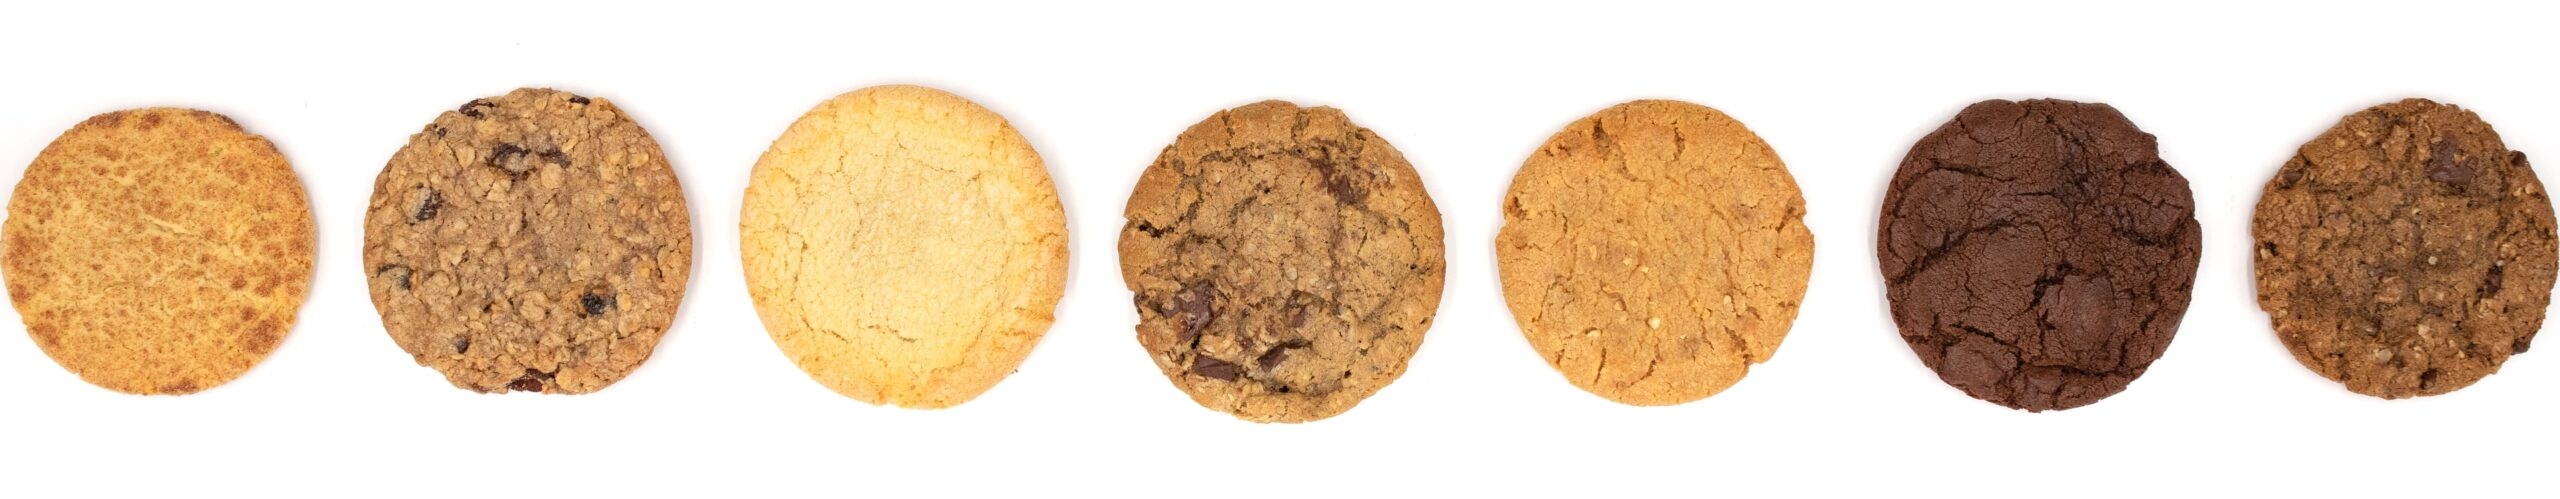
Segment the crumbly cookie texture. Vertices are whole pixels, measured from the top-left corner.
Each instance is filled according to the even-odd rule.
[[[742,255],[749,288],[768,333],[793,362],[824,386],[865,403],[941,409],[973,399],[1013,372],[1049,328],[1066,279],[1067,238],[1063,205],[1039,155],[1004,118],[957,95],[917,86],[880,86],[850,92],[824,102],[794,122],[755,165],[741,215]]]
[[[2525,352],[2543,322],[2560,256],[2550,199],[2522,153],[2508,150],[2496,132],[2472,112],[2419,98],[2372,107],[2348,116],[2300,149],[2263,189],[2253,223],[2257,296],[2280,340],[2303,365],[2355,392],[2389,399],[2446,393],[2468,386],[2495,372],[2509,356]]]
[[[188,394],[232,381],[265,358],[291,330],[312,278],[315,236],[311,209],[301,180],[275,146],[219,114],[189,109],[152,108],[102,113],[77,125],[43,149],[16,187],[0,237],[5,249],[0,265],[11,298],[37,345],[61,366],[97,386],[132,394]]]
[[[612,103],[548,89],[519,89],[500,97],[475,100],[437,117],[395,154],[377,178],[365,222],[364,266],[373,302],[390,336],[420,364],[441,371],[454,386],[480,392],[524,391],[569,394],[594,392],[618,381],[646,360],[673,320],[688,280],[693,249],[689,216],[678,180],[653,138]]]
[[[1496,247],[1505,299],[1532,347],[1575,386],[1614,401],[1638,405],[1669,405],[1706,398],[1740,381],[1751,365],[1770,359],[1789,330],[1807,286],[1814,248],[1800,191],[1776,153],[1745,125],[1715,110],[1681,101],[1645,100],[1618,105],[1572,123],[1542,146],[1513,178]]]
[[[1257,422],[1304,422],[1338,415],[1398,378],[1429,327],[1440,298],[1444,272],[1442,230],[1439,213],[1412,166],[1387,142],[1330,107],[1303,108],[1287,102],[1267,101],[1220,112],[1187,130],[1144,172],[1129,201],[1119,246],[1123,279],[1136,298],[1139,342],[1171,382],[1204,406]]]
[[[1976,398],[2027,411],[2067,409],[2086,405],[2122,391],[2167,349],[2187,307],[2198,262],[2200,234],[2187,181],[2157,155],[2157,142],[2110,106],[2058,100],[1988,101],[1976,103],[1914,145],[1886,190],[1876,249],[1894,319],[1907,343],[1947,383]]]

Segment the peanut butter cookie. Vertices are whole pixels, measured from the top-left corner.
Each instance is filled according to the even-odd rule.
[[[1812,235],[1802,221],[1806,207],[1795,181],[1775,152],[1743,124],[1711,108],[1678,101],[1644,100],[1617,105],[1570,124],[1529,157],[1512,182],[1496,247],[1505,299],[1532,347],[1575,386],[1608,399],[1634,405],[1670,405],[1708,397],[1738,382],[1753,365],[1770,359],[1790,329],[1807,286],[1814,250]]]

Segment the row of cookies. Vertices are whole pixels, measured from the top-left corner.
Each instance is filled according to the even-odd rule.
[[[940,408],[968,401],[1010,374],[1049,328],[1065,282],[1065,214],[1041,157],[1001,116],[945,91],[889,85],[838,95],[797,119],[756,163],[740,214],[741,256],[758,315],[781,350],[821,385],[867,403]],[[1222,111],[1183,132],[1139,178],[1118,243],[1123,279],[1136,298],[1138,340],[1172,383],[1202,405],[1254,421],[1307,421],[1339,414],[1398,378],[1435,316],[1444,270],[1440,214],[1412,166],[1387,142],[1334,109],[1270,101]],[[373,302],[395,344],[461,389],[590,393],[617,381],[649,357],[682,300],[694,253],[683,191],[656,140],[608,100],[527,88],[446,111],[410,139],[378,175],[365,221],[364,266]],[[2030,411],[2080,407],[2122,390],[2166,350],[2188,302],[2201,243],[2185,179],[2159,158],[2156,141],[2107,105],[2036,100],[1978,102],[1914,145],[1890,183],[1878,223],[1877,259],[1901,336],[1944,381],[1979,399]],[[1496,248],[1505,299],[1532,347],[1575,387],[1636,406],[1676,404],[1714,395],[1774,356],[1806,291],[1814,246],[1799,188],[1775,151],[1736,119],[1696,104],[1651,99],[1618,105],[1572,123],[1532,154],[1513,179]],[[8,209],[4,277],[31,336],[58,363],[96,385],[131,393],[187,394],[232,380],[267,355],[290,328],[311,278],[314,224],[298,177],[271,144],[211,112],[158,108],[101,114],[64,133],[31,164]],[[2303,148],[2268,185],[2255,222],[2260,302],[2302,363],[2358,392],[2391,398],[2448,392],[2476,381],[2528,346],[2550,296],[2555,257],[2551,208],[2529,166],[2472,113],[2414,99],[2358,112]]]

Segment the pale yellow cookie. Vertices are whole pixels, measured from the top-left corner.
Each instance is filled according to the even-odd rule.
[[[276,348],[292,326],[312,278],[315,223],[301,180],[273,145],[218,114],[198,110],[153,108],[108,113],[89,118],[53,141],[30,166],[14,191],[3,233],[5,278],[11,298],[37,345],[64,368],[101,387],[134,394],[187,394],[237,379]]]
[[[1025,139],[1000,116],[957,95],[917,86],[883,86],[857,90],[822,103],[792,124],[755,165],[741,213],[741,250],[748,286],[767,331],[786,355],[820,384],[861,402],[941,409],[971,400],[1011,373],[1051,325],[1066,278],[1067,240],[1063,207],[1041,159]]]

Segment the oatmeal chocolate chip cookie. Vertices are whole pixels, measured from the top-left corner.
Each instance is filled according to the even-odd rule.
[[[437,117],[397,152],[377,178],[365,222],[363,262],[373,302],[390,336],[419,363],[439,370],[457,387],[482,392],[524,391],[573,394],[597,391],[624,377],[648,358],[674,317],[688,279],[693,247],[688,213],[679,181],[653,138],[612,103],[548,89],[519,89],[500,97],[475,100]]]
[[[2411,98],[2354,113],[2302,147],[2265,187],[2253,220],[2257,296],[2280,340],[2302,364],[2356,393],[2389,398],[2444,394],[2467,386],[2497,371],[2509,356],[2525,352],[2543,322],[2560,256],[2550,199],[2522,153],[2508,150],[2490,125],[2460,107]]]
[[[1814,249],[1800,190],[1776,153],[1743,124],[1714,109],[1679,101],[1644,100],[1620,104],[1572,123],[1542,146],[1513,178],[1496,247],[1505,299],[1532,347],[1575,386],[1617,402],[1639,405],[1670,405],[1706,398],[1740,381],[1751,365],[1770,359],[1789,330],[1807,286]]]
[[[820,384],[865,403],[941,409],[971,400],[1011,374],[1050,327],[1065,284],[1068,251],[1064,207],[1039,155],[1002,116],[954,94],[917,86],[881,86],[849,92],[820,104],[793,123],[755,165],[741,215],[742,256],[750,292],[770,336],[791,360]]]
[[[1188,129],[1144,172],[1128,203],[1120,243],[1122,274],[1139,310],[1138,340],[1165,375],[1199,404],[1257,422],[1302,422],[1338,415],[1398,378],[1428,329],[1440,298],[1444,272],[1441,218],[1413,167],[1387,142],[1330,107],[1304,108],[1283,101],[1266,101],[1220,112]]]
[[[152,108],[105,113],[88,119],[57,138],[30,164],[9,202],[5,228],[0,228],[0,267],[11,298],[36,344],[61,366],[97,386],[132,394],[188,394],[232,381],[265,358],[291,330],[312,278],[315,232],[311,208],[300,178],[270,141],[248,133],[226,116],[199,110]]]
[[[1955,118],[1917,142],[1892,178],[1882,209],[1877,252],[1893,317],[1907,343],[1945,382],[1978,399],[2031,412],[2084,406],[2122,391],[2168,348],[2188,304],[2198,263],[2200,234],[2187,181],[2157,155],[2157,142],[2110,106],[2058,100],[1990,100],[1970,105]]]

